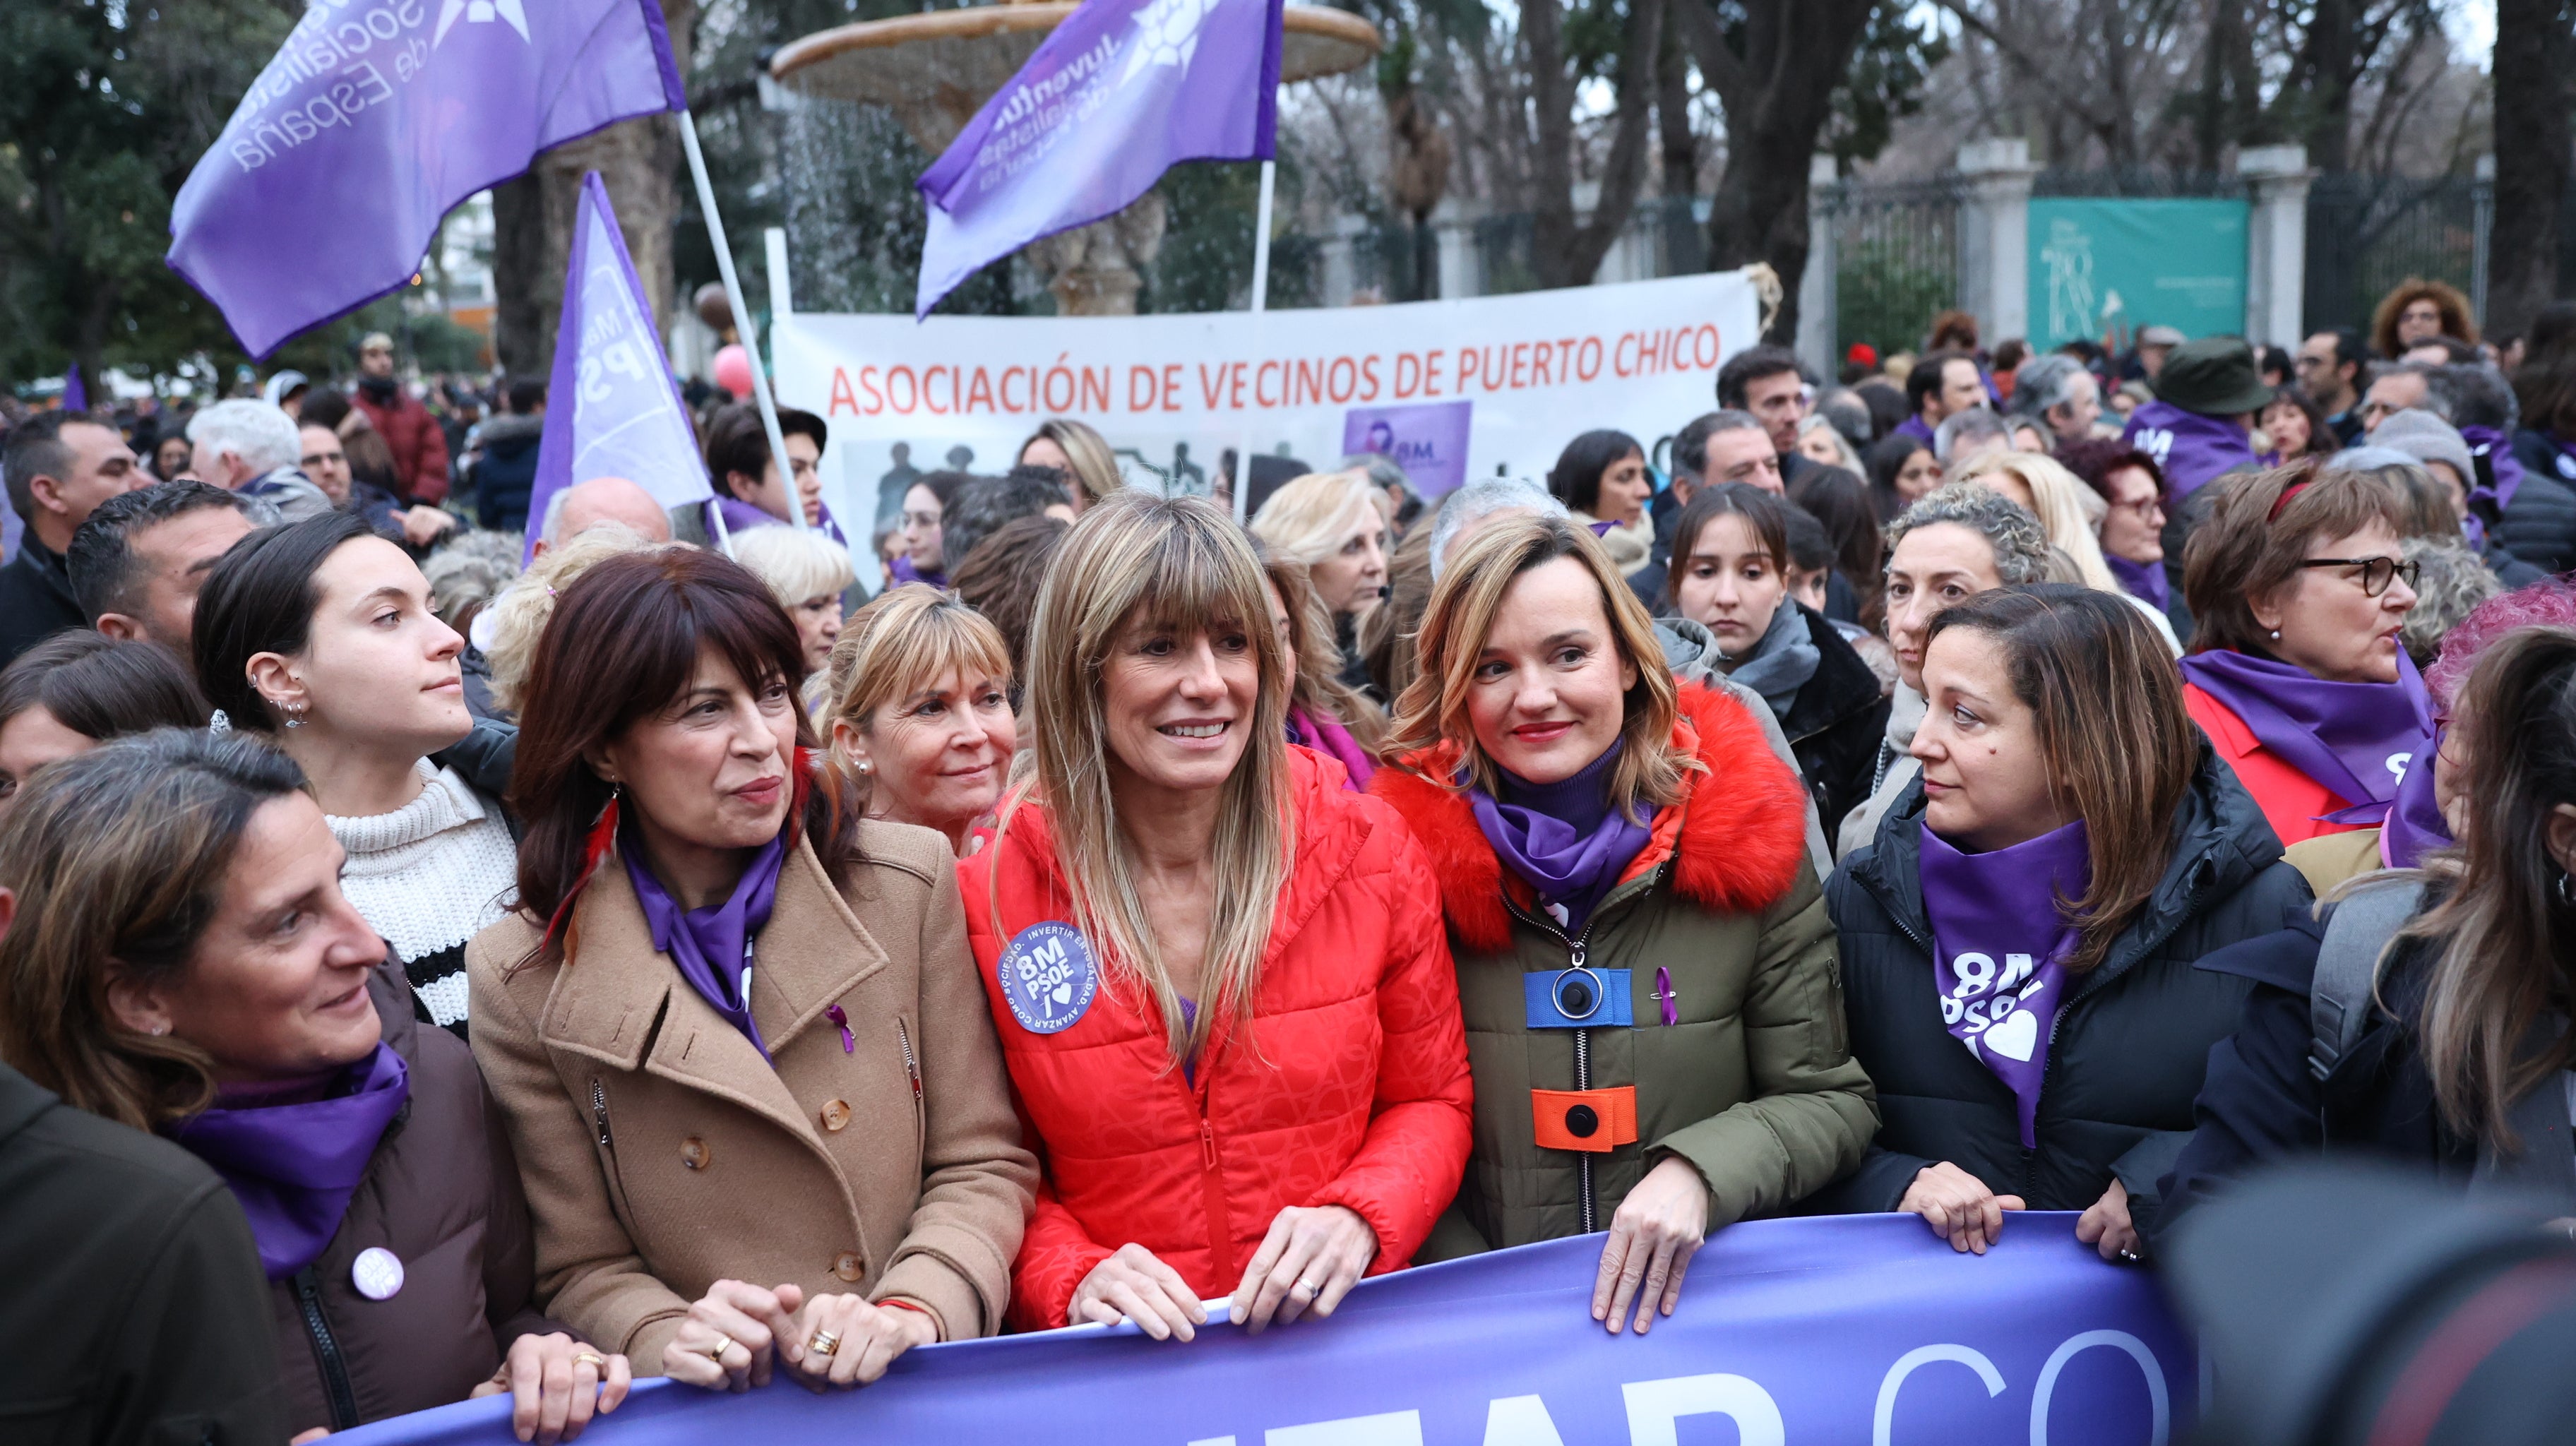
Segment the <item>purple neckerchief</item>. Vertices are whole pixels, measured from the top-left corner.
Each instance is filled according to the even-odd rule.
[[[2149,603],[2162,613],[2168,605],[2170,594],[2168,578],[2162,562],[2140,563],[2105,552],[2104,560],[2122,588],[2132,596]]]
[[[1344,726],[1335,718],[1307,713],[1303,708],[1291,707],[1286,724],[1289,741],[1333,758],[1344,766],[1347,775],[1345,787],[1352,792],[1364,792],[1376,766]]]
[[[771,916],[786,850],[784,829],[755,855],[725,904],[684,912],[633,849],[621,849],[627,872],[648,920],[655,949],[669,956],[692,988],[751,1041],[766,1060],[770,1056],[749,1007],[748,992],[754,941]]]
[[[2247,431],[2233,419],[2193,413],[2161,401],[2149,401],[2135,408],[2123,433],[2122,441],[2156,459],[2167,483],[2169,500],[2179,500],[2227,471],[2258,463]]]
[[[1927,823],[1921,824],[1918,875],[1932,935],[1936,982],[1945,1028],[2016,1095],[2022,1146],[2035,1148],[2035,1125],[2053,1024],[2067,993],[2065,962],[2078,944],[2079,931],[2066,920],[2059,901],[2079,899],[2090,884],[2090,859],[2086,826],[2079,820],[2023,843],[1978,854],[1964,854],[1939,837]]]
[[[1601,520],[1586,524],[1596,538],[1605,537],[1609,531],[1621,525],[1616,520]]]
[[[2410,767],[2398,786],[2393,804],[2387,811],[2380,836],[2380,855],[2383,868],[2415,868],[2430,851],[2450,846],[2454,840],[2438,802],[2436,780],[2438,758],[2444,731],[2437,727],[2422,767]]]
[[[2473,503],[2481,499],[2490,501],[2497,518],[2510,506],[2526,474],[2511,449],[2510,439],[2500,430],[2481,426],[2464,426],[2458,428],[2473,458],[2483,455],[2488,461],[2493,485],[2474,485],[2477,479],[2471,478],[2470,499]]]
[[[908,557],[897,557],[887,567],[894,586],[921,584],[945,591],[949,585],[946,575],[940,572],[921,572]]]
[[[1931,426],[1923,422],[1919,413],[1909,417],[1892,429],[1891,435],[1904,435],[1918,438],[1924,442],[1928,448],[1935,440],[1935,431]]]
[[[790,520],[773,515],[755,505],[727,495],[717,495],[708,502],[721,512],[728,535],[763,527],[790,525]],[[827,507],[821,509],[821,521],[811,525],[819,532],[847,548],[847,540]],[[717,535],[712,517],[703,520],[711,542]]]
[[[241,1092],[219,1093],[216,1105],[178,1124],[172,1137],[225,1178],[249,1223],[268,1279],[290,1278],[318,1258],[333,1238],[382,1137],[409,1100],[407,1063],[391,1047],[380,1042],[370,1056],[343,1070],[327,1097],[294,1103],[259,1104]]]
[[[2186,680],[2229,709],[2267,749],[2345,802],[2346,808],[2326,817],[2337,823],[2379,824],[2412,760],[2424,757],[2434,735],[2430,699],[2412,660],[2401,648],[2397,654],[2398,681],[2387,683],[2327,682],[2290,663],[2232,650],[2211,650],[2188,655],[2180,663]]]
[[[1197,1005],[1194,1000],[1184,997],[1177,1000],[1182,1014],[1185,1032],[1194,1030],[1197,1011]],[[1193,1055],[1183,1061],[1185,1080],[1195,1086],[1195,1052]]]
[[[1535,890],[1542,905],[1561,913],[1560,923],[1569,935],[1580,934],[1591,912],[1616,885],[1625,869],[1651,839],[1652,809],[1640,825],[1609,805],[1608,788],[1625,740],[1619,740],[1578,773],[1554,785],[1533,785],[1499,768],[1503,801],[1471,786],[1467,793],[1479,827],[1503,863]]]

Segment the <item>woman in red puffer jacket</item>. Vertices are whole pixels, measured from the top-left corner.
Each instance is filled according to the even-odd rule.
[[[1231,1318],[1255,1327],[1331,1311],[1360,1276],[1403,1268],[1457,1190],[1470,1147],[1471,1097],[1463,1031],[1436,885],[1421,849],[1385,804],[1345,791],[1340,765],[1283,741],[1287,675],[1251,547],[1223,514],[1203,503],[1122,492],[1085,513],[1044,580],[1029,656],[1038,778],[961,870],[971,942],[1044,1181],[1014,1272],[1010,1320],[1024,1329],[1130,1318],[1155,1337],[1188,1339],[1205,1318],[1201,1297],[1232,1293]]]

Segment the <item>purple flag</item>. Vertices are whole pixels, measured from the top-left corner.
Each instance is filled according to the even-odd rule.
[[[529,506],[526,552],[531,559],[552,499],[565,489],[596,477],[621,477],[636,483],[667,508],[710,496],[709,480],[675,380],[670,373],[650,308],[626,248],[601,176],[586,173],[575,220],[544,424]]]
[[[523,172],[537,153],[634,116],[685,108],[686,100],[656,0],[380,0],[371,7],[336,0],[311,5],[190,176],[174,204],[168,263],[216,304],[248,352],[265,357],[295,333],[365,304],[409,282],[446,211],[468,196]]]
[[[89,408],[86,390],[76,361],[67,370],[65,388],[62,396],[61,405],[64,411],[74,413],[86,412]]]
[[[1086,0],[1050,34],[1012,81],[992,97],[917,184],[928,205],[928,227],[916,300],[917,318],[976,270],[1044,236],[1101,220],[1137,200],[1177,161],[1267,159],[1274,155],[1277,87],[1281,59],[1282,0]]]

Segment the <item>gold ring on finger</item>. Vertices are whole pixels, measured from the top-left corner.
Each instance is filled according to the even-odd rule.
[[[576,1354],[573,1358],[573,1364],[577,1366],[586,1362],[602,1374],[606,1374],[607,1361],[604,1357],[594,1352],[585,1351]]]
[[[708,1352],[709,1358],[720,1364],[723,1357],[738,1343],[720,1333],[716,1337],[716,1343]]]
[[[808,1351],[816,1356],[829,1357],[834,1354],[841,1339],[838,1333],[827,1329],[816,1331],[808,1343]]]

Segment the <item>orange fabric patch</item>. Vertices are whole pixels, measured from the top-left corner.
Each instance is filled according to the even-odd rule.
[[[1532,1090],[1535,1143],[1544,1148],[1604,1154],[1638,1139],[1634,1086],[1578,1091]]]

